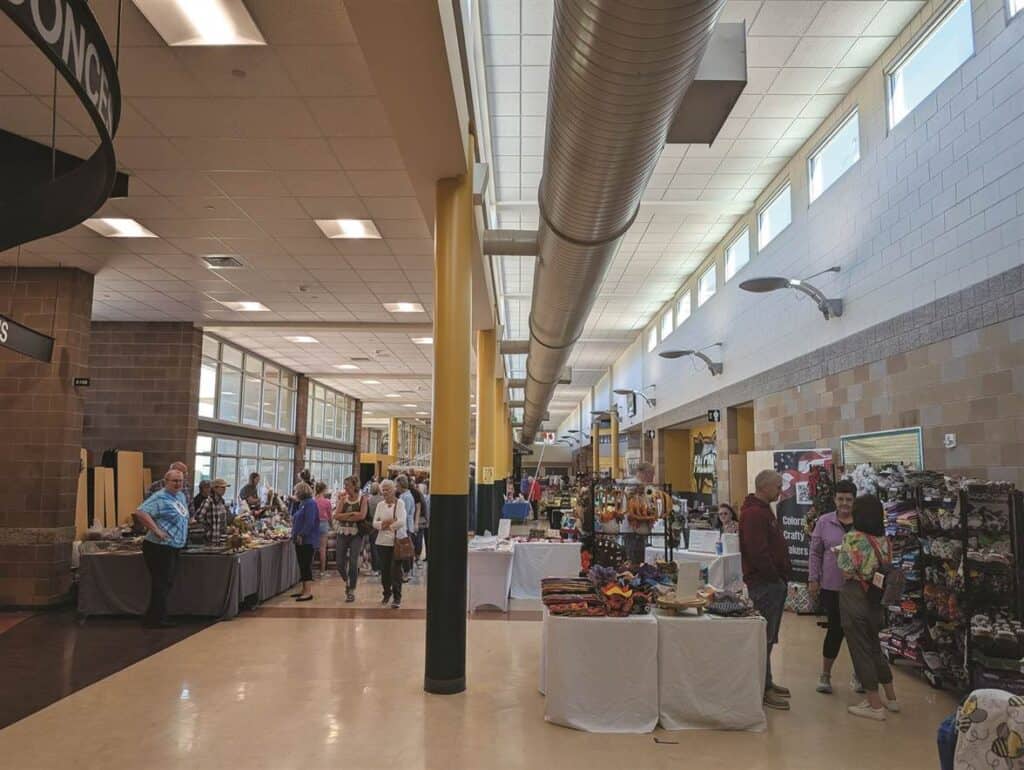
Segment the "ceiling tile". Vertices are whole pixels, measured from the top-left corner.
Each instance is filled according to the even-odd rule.
[[[834,67],[840,62],[853,45],[855,38],[849,37],[803,37],[786,63],[786,67]]]
[[[805,33],[824,3],[810,0],[766,0],[751,27],[749,34],[755,36],[801,35]]]

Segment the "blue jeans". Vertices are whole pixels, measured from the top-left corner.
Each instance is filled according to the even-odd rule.
[[[359,560],[363,545],[363,535],[339,535],[337,539],[336,552],[336,558],[338,570],[342,577],[347,579],[347,590],[352,593],[356,588],[359,570]]]

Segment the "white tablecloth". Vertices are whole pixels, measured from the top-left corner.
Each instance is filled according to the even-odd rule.
[[[548,577],[576,577],[580,570],[580,543],[562,543],[532,542],[532,543],[514,543],[511,588],[511,597],[515,599],[539,599],[541,595],[541,579]]]
[[[658,636],[657,619],[652,615],[640,615],[623,618],[579,618],[552,616],[545,609],[542,632],[541,690],[546,696],[545,721],[589,732],[606,733],[647,733],[654,729],[658,721]]]
[[[714,729],[763,731],[767,725],[762,702],[766,663],[766,623],[763,618],[717,618],[711,615],[674,617],[659,614],[657,618],[658,636],[659,702],[660,723],[665,730]]]
[[[677,548],[673,553],[674,560],[678,562],[697,562],[708,566],[708,582],[715,587],[724,588],[733,582],[742,580],[742,564],[740,554],[728,554],[720,556],[714,554],[694,552]],[[659,560],[664,560],[664,548],[648,546],[645,550],[645,561],[652,564]]]
[[[508,611],[508,601],[512,575],[513,551],[469,551],[468,556],[468,609],[472,611],[484,605],[496,606],[503,611]]]

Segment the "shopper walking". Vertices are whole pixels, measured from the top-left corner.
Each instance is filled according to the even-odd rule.
[[[404,474],[400,474],[396,479],[397,489],[397,493],[405,508],[406,514],[406,531],[411,534],[415,531],[415,523],[419,509],[414,496],[411,491],[409,478]],[[413,567],[412,561],[403,560],[400,563],[403,574],[407,576]],[[408,582],[408,577],[404,577],[404,582]]]
[[[373,523],[374,529],[378,532],[377,541],[377,549],[381,567],[381,580],[383,592],[382,605],[386,605],[390,602],[393,609],[400,608],[402,593],[402,569],[393,556],[396,537],[405,537],[407,530],[405,503],[396,496],[396,486],[394,481],[386,480],[380,483],[383,499],[376,508]]]
[[[426,480],[419,485],[419,489],[423,498],[423,507],[417,531],[418,535],[418,539],[416,543],[416,550],[417,560],[427,563],[427,556],[421,556],[428,548],[428,540],[430,521],[430,505],[429,484]]]
[[[380,566],[379,555],[376,546],[378,531],[372,528],[372,518],[380,502],[384,499],[380,489],[380,482],[374,481],[370,486],[368,505],[369,516],[371,521],[371,530],[368,539],[368,546],[371,568],[375,574],[380,574]]]
[[[292,518],[292,536],[299,565],[302,583],[301,591],[291,596],[298,602],[310,601],[314,598],[311,592],[312,580],[312,562],[315,549],[319,541],[320,533],[318,506],[313,499],[313,489],[306,482],[300,482],[294,487],[292,495],[297,502]]]
[[[203,526],[206,543],[213,545],[223,545],[226,539],[226,532],[228,516],[228,505],[224,496],[229,485],[223,478],[217,478],[212,483],[210,495],[203,501],[196,514],[196,521]]]
[[[415,506],[415,514],[413,518],[413,527],[410,532],[414,547],[414,564],[418,565],[422,551],[422,542],[421,527],[426,514],[426,502],[423,494],[416,483],[412,481],[409,491],[414,500]]]
[[[331,525],[332,506],[327,484],[321,481],[315,484],[315,499],[318,511],[318,515],[320,535],[319,541],[320,573],[321,578],[326,576],[328,538]]]
[[[354,602],[359,572],[359,559],[365,536],[373,528],[368,518],[368,499],[360,492],[358,476],[350,476],[344,480],[343,490],[334,513],[335,529],[337,535],[336,550],[336,562],[338,570],[346,585],[346,603]]]
[[[539,520],[539,505],[542,495],[541,486],[537,478],[531,476],[530,480],[529,499],[534,520]]]
[[[743,575],[751,601],[767,622],[767,661],[764,700],[766,707],[788,711],[790,691],[773,681],[771,662],[772,649],[777,642],[787,593],[787,583],[791,570],[787,547],[778,520],[769,505],[780,497],[783,482],[780,474],[773,470],[763,470],[755,477],[755,492],[747,496],[741,507],[739,534]]]
[[[885,517],[883,508],[877,497],[866,495],[855,499],[852,510],[853,529],[844,536],[837,557],[837,565],[845,579],[839,594],[841,622],[857,677],[866,692],[866,701],[847,708],[851,715],[881,721],[885,720],[887,711],[898,712],[900,708],[895,695],[891,670],[881,648],[879,635],[884,619],[880,589],[875,576],[885,572],[891,564],[890,546],[885,534]],[[883,687],[885,698],[884,703],[878,692],[879,683]]]
[[[162,487],[144,500],[133,514],[134,521],[147,530],[143,543],[143,556],[151,581],[150,599],[143,621],[144,626],[151,628],[162,628],[174,626],[167,618],[167,600],[173,585],[179,553],[187,541],[189,521],[188,501],[181,490],[184,483],[184,475],[180,470],[172,469],[165,474]]]
[[[831,681],[831,672],[844,638],[839,607],[839,593],[845,580],[837,565],[837,550],[846,534],[853,528],[853,508],[857,490],[855,484],[848,480],[841,480],[836,485],[834,495],[835,511],[824,514],[818,518],[811,538],[808,589],[813,600],[819,601],[826,614],[828,624],[822,650],[822,669],[816,689],[819,693],[829,694],[833,692]],[[855,678],[851,684],[856,691],[861,686]]]

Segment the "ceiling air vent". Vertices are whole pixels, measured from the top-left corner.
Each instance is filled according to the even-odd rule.
[[[364,357],[350,357],[349,361],[358,362],[368,362],[372,360],[368,357],[362,356]]]
[[[224,269],[241,268],[244,266],[239,260],[232,256],[216,255],[203,256],[203,259],[211,269]]]

